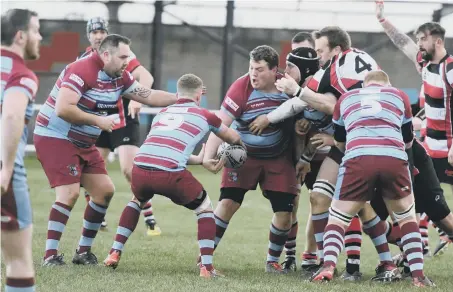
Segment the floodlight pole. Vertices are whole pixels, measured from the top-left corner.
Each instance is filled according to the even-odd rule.
[[[234,58],[234,50],[232,42],[233,38],[234,22],[234,1],[227,1],[227,6],[226,23],[224,29],[223,40],[222,65],[221,88],[221,94],[220,98],[222,101],[225,95],[228,89],[232,82],[232,73]]]

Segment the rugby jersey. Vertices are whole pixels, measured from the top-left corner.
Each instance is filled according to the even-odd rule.
[[[5,96],[9,93],[17,91],[25,94],[29,100],[25,114],[26,125],[33,115],[33,104],[38,88],[38,80],[36,75],[27,67],[23,58],[12,52],[1,48],[1,83],[0,106],[0,113],[2,112],[3,104]],[[15,163],[21,166],[24,166],[24,158],[28,135],[28,128],[25,124],[16,154]]]
[[[254,89],[251,84],[249,75],[246,74],[235,81],[230,87],[221,105],[221,110],[228,114],[234,120],[232,127],[237,130],[242,140],[246,146],[248,156],[259,158],[271,158],[279,156],[288,149],[294,132],[294,124],[293,119],[288,119],[275,125],[271,125],[264,130],[260,136],[252,134],[249,130],[249,124],[257,117],[264,114],[268,114],[290,98],[285,93],[265,93]]]
[[[333,122],[338,128],[335,134],[343,128],[346,133],[346,149],[343,164],[346,160],[363,155],[380,156],[389,156],[404,160],[407,160],[407,155],[405,151],[405,141],[413,139],[413,131],[408,131],[412,137],[403,137],[402,128],[404,124],[412,123],[412,115],[409,97],[402,91],[392,87],[370,86],[365,88],[353,90],[343,95],[337,103],[335,107],[333,118]]]
[[[424,104],[426,119],[426,136],[423,143],[429,155],[434,158],[447,158],[449,149],[452,145],[453,136],[452,111],[453,85],[453,56],[447,53],[445,57],[438,64],[434,64],[421,58],[421,52],[417,57],[419,63],[422,68],[421,72],[422,76],[425,100]]]
[[[133,91],[138,84],[129,72],[125,70],[121,77],[111,77],[103,71],[103,62],[97,52],[95,52],[86,57],[78,60],[70,64],[62,71],[57,80],[45,103],[41,108],[36,119],[36,125],[34,133],[41,136],[51,137],[68,140],[79,147],[86,148],[94,145],[102,130],[96,126],[72,124],[57,116],[55,112],[55,106],[61,86],[75,91],[80,97],[77,106],[84,112],[96,115],[108,115],[109,109],[116,108],[120,96]]]
[[[198,106],[193,100],[187,99],[179,99],[175,104],[163,109],[154,117],[149,134],[140,149],[134,160],[134,164],[143,168],[156,168],[168,171],[180,171],[186,168],[187,163],[195,147],[203,138],[210,131],[214,133],[218,132],[222,124],[221,120],[214,114]]]

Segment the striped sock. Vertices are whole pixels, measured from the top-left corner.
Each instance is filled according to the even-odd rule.
[[[363,223],[363,229],[366,234],[369,235],[378,253],[381,264],[392,264],[392,259],[388,243],[386,237],[386,232],[387,222],[382,220],[377,216],[370,221]]]
[[[268,250],[267,261],[268,263],[272,262],[276,262],[278,263],[280,256],[283,250],[283,247],[288,237],[288,235],[290,231],[290,229],[286,230],[282,230],[275,227],[273,223],[272,223],[270,227],[269,240],[269,246]]]
[[[143,210],[144,221],[152,220],[156,219],[154,217],[152,206],[151,200],[149,200],[145,205],[142,210]]]
[[[361,224],[359,219],[357,216],[352,219],[351,223],[347,229],[345,235],[345,247],[347,256],[346,263],[346,270],[349,274],[353,274],[355,272],[359,272],[360,268],[360,253],[362,241],[362,235]]]
[[[31,277],[32,278],[11,278],[7,277],[6,279],[5,292],[34,292],[35,290],[35,278]]]
[[[318,250],[318,257],[322,263],[324,258],[323,253],[323,243],[324,231],[327,225],[329,216],[329,212],[323,212],[325,213],[316,214],[312,214],[313,229]]]
[[[47,237],[46,244],[46,248],[44,258],[44,260],[52,256],[57,255],[58,251],[59,242],[61,238],[63,232],[69,218],[72,207],[59,202],[55,202],[52,206],[49,216]]]
[[[406,255],[412,275],[413,278],[417,277],[424,278],[423,267],[424,262],[423,255],[422,242],[418,224],[415,222],[408,222],[401,226],[400,227],[403,235],[402,239],[403,249]]]
[[[324,262],[323,266],[327,267],[330,266],[336,267],[338,257],[343,248],[344,244],[345,229],[338,225],[330,223],[326,227],[324,237]]]
[[[200,250],[201,260],[202,265],[209,271],[213,269],[213,262],[214,242],[216,234],[216,226],[213,212],[211,211],[209,212],[205,212],[197,214],[198,230],[198,241]]]
[[[217,248],[217,247],[221,240],[227,228],[229,223],[225,221],[218,217],[214,214],[215,221],[216,225],[216,229],[215,242],[214,249]]]
[[[419,228],[422,239],[423,245],[423,253],[426,254],[429,252],[429,239],[428,235],[429,219],[425,212],[420,216]]]
[[[109,254],[111,254],[115,251],[122,252],[125,244],[128,239],[137,226],[139,220],[141,209],[136,202],[130,201],[122,212],[117,230],[114,242]]]
[[[77,250],[78,253],[81,254],[91,249],[94,240],[100,228],[102,222],[105,216],[108,206],[102,206],[97,204],[92,201],[89,201],[86,207],[84,215],[82,235],[79,242],[79,246]]]
[[[301,265],[303,266],[316,265],[318,260],[316,252],[312,253],[313,252],[304,251],[302,255],[302,263]]]
[[[295,259],[296,255],[296,241],[298,229],[298,223],[297,221],[293,223],[289,233],[288,236],[288,238],[286,242],[284,247],[285,251],[286,258],[291,257]]]

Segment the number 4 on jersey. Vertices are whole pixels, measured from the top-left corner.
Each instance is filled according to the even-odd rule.
[[[360,56],[361,55],[357,55],[355,59],[355,70],[357,74],[359,74],[364,71],[366,70],[368,71],[372,71],[372,65],[368,63],[365,62]]]

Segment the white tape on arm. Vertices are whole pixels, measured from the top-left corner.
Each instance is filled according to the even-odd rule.
[[[278,123],[286,119],[294,116],[303,111],[308,105],[307,103],[301,100],[297,97],[288,100],[282,104],[276,109],[269,113],[267,115],[268,120],[272,123]]]

